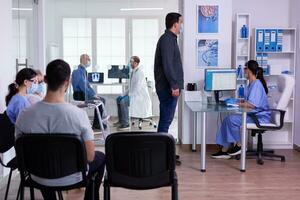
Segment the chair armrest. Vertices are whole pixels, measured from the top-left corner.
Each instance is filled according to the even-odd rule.
[[[269,109],[267,110],[259,110],[258,112],[254,113],[248,113],[249,117],[253,120],[255,124],[259,129],[270,130],[278,130],[282,128],[284,124],[284,120],[285,112],[284,110],[274,109]],[[264,111],[279,112],[280,114],[280,124],[277,126],[271,126],[261,125],[258,119],[257,114],[258,114],[262,112],[266,112]]]

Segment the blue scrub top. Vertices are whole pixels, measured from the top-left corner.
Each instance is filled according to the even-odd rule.
[[[74,70],[72,74],[72,83],[73,91],[76,92],[81,92],[85,93],[85,94],[88,99],[92,99],[96,94],[92,87],[90,85],[87,79],[87,73],[86,68],[80,65],[79,64],[78,69]]]
[[[250,84],[248,85],[247,92],[247,99],[246,99],[248,103],[249,103],[256,107],[255,108],[253,112],[258,112],[262,110],[269,110],[269,107],[268,98],[264,88],[261,82],[257,79]],[[269,123],[270,121],[271,116],[271,112],[269,111],[264,111],[257,114],[258,120],[261,122]]]
[[[8,105],[6,111],[9,118],[13,124],[15,124],[18,116],[21,111],[30,106],[30,104],[27,98],[26,97],[19,94],[17,94],[13,96]]]

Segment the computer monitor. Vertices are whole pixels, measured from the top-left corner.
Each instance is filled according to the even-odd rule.
[[[215,99],[218,104],[219,101],[219,91],[229,91],[236,90],[236,70],[234,69],[206,69],[205,72],[204,91],[214,91],[215,97]]]
[[[88,81],[91,83],[103,83],[104,81],[104,73],[94,72],[90,73],[88,73]]]
[[[117,78],[119,79],[119,83],[122,83],[122,79],[129,79],[129,66],[124,65],[118,66],[120,65],[111,65],[111,69],[109,70],[108,71],[108,78]]]

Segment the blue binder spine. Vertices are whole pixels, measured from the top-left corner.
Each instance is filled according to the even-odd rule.
[[[264,50],[264,30],[262,29],[257,29],[256,32],[256,39],[257,37],[256,44],[256,52],[263,52]]]
[[[270,32],[270,51],[275,52],[277,48],[277,29],[271,29]]]
[[[283,30],[282,29],[278,29],[277,32],[277,46],[276,50],[279,52],[282,52],[283,40]]]
[[[269,50],[270,52],[270,40],[271,34],[270,30],[266,29],[265,31],[264,38],[264,51],[268,52]]]

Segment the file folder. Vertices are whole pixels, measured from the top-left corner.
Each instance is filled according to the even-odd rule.
[[[279,29],[277,31],[277,48],[276,49],[278,52],[282,52],[283,36],[283,30]]]
[[[267,53],[263,53],[262,56],[262,66],[267,66],[268,64],[268,54]]]
[[[262,29],[257,29],[256,32],[256,39],[257,37],[256,46],[256,52],[263,52],[264,50],[264,30]]]
[[[257,53],[256,58],[257,63],[258,61],[259,66],[262,66],[263,64],[263,54],[261,53]]]
[[[277,48],[276,45],[277,47],[277,29],[271,29],[270,32],[270,51],[275,52]]]
[[[267,29],[266,28],[264,35],[264,51],[268,52],[269,50],[270,52],[271,46],[270,48],[270,43],[271,31]]]

